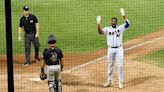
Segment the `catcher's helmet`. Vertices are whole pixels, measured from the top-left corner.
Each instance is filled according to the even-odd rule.
[[[49,35],[48,39],[48,43],[51,44],[52,44],[56,43],[56,39],[53,35]]]

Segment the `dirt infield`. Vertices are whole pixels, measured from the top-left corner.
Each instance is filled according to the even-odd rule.
[[[100,61],[93,64],[88,65],[68,73],[67,72],[63,73],[62,72],[63,92],[144,92],[164,92],[164,69],[148,64],[142,62],[138,62],[135,58],[140,57],[164,47],[164,38],[162,38],[164,33],[164,30],[162,30],[157,32],[151,33],[145,36],[139,37],[123,44],[125,49],[132,47],[135,47],[133,48],[125,51],[124,66],[124,89],[118,89],[117,72],[117,66],[115,63],[114,74],[114,83],[112,87],[108,88],[102,88],[103,84],[107,81],[107,63],[105,58]],[[20,55],[15,55],[14,58],[14,74],[15,92],[48,92],[48,90],[47,81],[32,81],[29,79],[34,79],[39,77],[40,69],[40,65],[35,63],[33,60],[32,64],[28,67],[23,67],[22,65],[24,60],[24,56]],[[64,62],[64,66],[65,64],[64,70],[67,70],[82,64],[86,63],[95,59],[103,56],[106,55],[106,48],[103,49],[95,52],[94,52],[86,54],[75,54],[65,53]],[[6,84],[7,79],[6,72],[7,72],[6,67],[6,61],[5,56],[0,56],[1,65],[0,66],[1,67],[0,72],[0,85],[1,83],[0,89],[3,92],[7,92],[7,82]],[[145,43],[146,44],[141,44],[141,43]],[[142,45],[137,45],[140,44]]]

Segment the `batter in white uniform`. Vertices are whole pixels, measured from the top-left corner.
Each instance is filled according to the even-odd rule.
[[[107,54],[108,62],[108,81],[104,86],[104,87],[108,87],[112,86],[112,76],[113,72],[114,62],[115,57],[116,57],[116,61],[118,65],[118,76],[119,84],[119,88],[123,88],[123,51],[124,53],[122,43],[123,32],[128,28],[130,23],[129,22],[127,16],[125,16],[125,13],[123,8],[120,9],[121,14],[123,17],[125,21],[125,23],[119,26],[117,26],[117,18],[113,17],[111,20],[111,27],[106,27],[102,29],[101,28],[101,24],[100,26],[101,20],[101,16],[97,16],[97,18],[98,32],[100,34],[104,34],[102,35],[106,36],[107,40],[108,50]]]

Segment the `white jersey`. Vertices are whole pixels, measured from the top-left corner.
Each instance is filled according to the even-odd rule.
[[[127,28],[125,27],[126,23],[123,24],[119,26],[116,26],[116,28],[111,27],[107,27],[103,28],[103,33],[107,38],[107,45],[110,47],[114,47],[121,46],[122,45],[122,41],[123,33]]]

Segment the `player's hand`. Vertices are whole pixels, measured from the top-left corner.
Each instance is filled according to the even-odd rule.
[[[19,35],[18,40],[20,43],[22,39]]]
[[[101,16],[97,16],[96,20],[97,24],[100,24],[101,22]]]
[[[61,71],[63,71],[63,65],[61,65]]]
[[[47,75],[43,72],[41,72],[40,77],[41,80],[45,80],[47,77]]]
[[[120,8],[120,12],[122,16],[125,16],[125,12],[123,8]]]
[[[35,38],[38,38],[39,36],[39,34],[37,32],[35,35]]]

